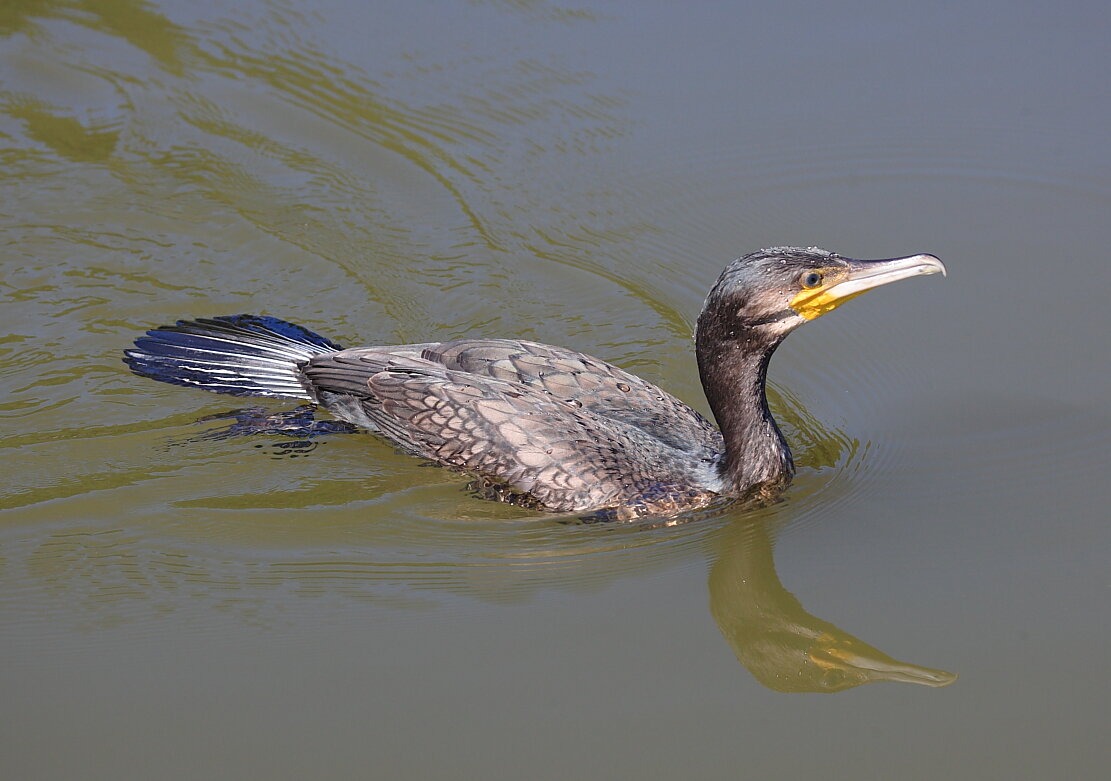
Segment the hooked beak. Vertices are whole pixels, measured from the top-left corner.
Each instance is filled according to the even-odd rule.
[[[913,276],[940,273],[945,276],[946,270],[943,264],[937,257],[926,253],[911,256],[879,260],[865,260],[845,259],[846,266],[831,271],[825,283],[815,288],[803,290],[792,299],[791,307],[803,317],[810,320],[827,313],[843,303],[871,289]]]

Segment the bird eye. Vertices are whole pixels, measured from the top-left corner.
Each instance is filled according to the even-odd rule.
[[[816,288],[822,283],[823,277],[819,272],[813,271],[802,273],[800,279],[800,283],[803,288],[810,289]]]

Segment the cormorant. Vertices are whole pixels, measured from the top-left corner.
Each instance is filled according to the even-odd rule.
[[[729,263],[711,289],[696,323],[696,353],[702,384],[720,430],[687,405],[656,386],[602,360],[569,349],[520,340],[475,338],[429,343],[344,349],[316,333],[271,316],[237,315],[179,321],[139,337],[124,359],[135,373],[161,381],[235,395],[308,399],[343,420],[376,432],[411,454],[476,475],[484,497],[561,514],[600,512],[609,518],[666,517],[705,506],[719,498],[765,501],[779,494],[794,474],[791,452],[766,405],[765,378],[772,353],[792,330],[872,288],[912,276],[946,271],[940,260],[928,254],[881,260],[854,260],[817,248],[775,247],[751,253]]]

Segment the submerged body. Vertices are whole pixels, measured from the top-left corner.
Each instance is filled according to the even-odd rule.
[[[777,248],[750,254],[730,264],[711,291],[699,319],[696,342],[701,378],[720,430],[687,405],[651,383],[599,359],[564,348],[519,340],[485,339],[347,349],[305,329],[274,318],[245,315],[185,321],[148,332],[124,358],[135,373],[163,381],[224,393],[309,399],[341,419],[376,432],[413,454],[479,476],[485,497],[559,513],[607,511],[615,518],[669,516],[704,506],[717,499],[769,497],[784,489],[794,472],[790,452],[766,405],[764,386],[770,356],[789,331],[871,287],[911,275],[944,271],[939,261],[928,254],[884,261],[854,261],[817,249]]]

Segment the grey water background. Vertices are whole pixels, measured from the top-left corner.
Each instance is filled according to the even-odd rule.
[[[0,692],[0,774],[5,778],[900,778],[1104,778],[1108,764],[1109,532],[1108,220],[1111,192],[1109,12],[1105,4],[465,2],[30,0],[0,4]],[[705,412],[689,337],[705,291],[731,257],[774,244],[818,245],[858,258],[932,251],[948,263],[949,277],[911,280],[870,294],[793,334],[771,363],[772,399],[802,466],[785,502],[759,512],[723,511],[674,528],[572,525],[468,496],[460,476],[412,461],[367,434],[325,438],[299,449],[278,435],[206,439],[242,401],[154,383],[128,374],[118,356],[139,332],[182,317],[257,311],[293,320],[349,345],[486,335],[527,338],[580,348],[650,378]],[[896,660],[933,687],[867,679]]]

